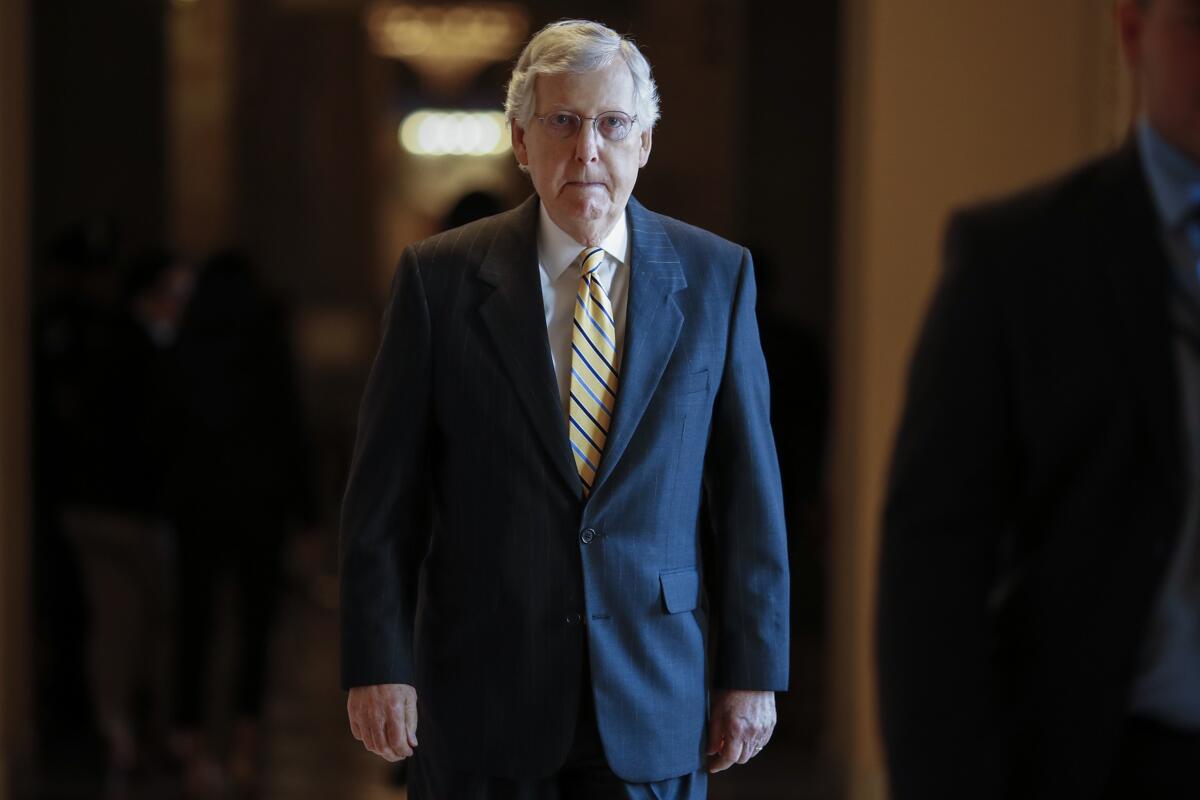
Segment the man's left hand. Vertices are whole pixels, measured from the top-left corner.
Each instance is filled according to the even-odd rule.
[[[714,690],[710,710],[709,733],[707,753],[710,757],[708,767],[709,773],[715,773],[726,769],[734,764],[745,764],[767,745],[776,724],[776,713],[774,691]]]

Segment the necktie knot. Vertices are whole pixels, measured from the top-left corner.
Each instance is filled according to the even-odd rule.
[[[590,247],[584,249],[580,255],[581,271],[581,275],[585,276],[589,276],[597,270],[603,262],[605,251],[599,247]]]

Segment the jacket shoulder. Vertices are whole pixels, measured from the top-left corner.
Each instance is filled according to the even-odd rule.
[[[497,237],[519,228],[519,214],[521,207],[483,218],[436,234],[412,244],[409,248],[423,269],[426,264],[442,269],[458,266],[477,265]]]
[[[984,242],[1002,252],[1014,247],[1045,246],[1058,242],[1067,244],[1094,233],[1095,226],[1113,215],[1113,201],[1136,191],[1146,192],[1136,150],[1130,143],[1119,151],[1087,162],[1059,175],[1014,193],[955,210],[949,218],[949,240],[965,238]]]
[[[717,258],[734,260],[735,264],[742,256],[744,247],[707,230],[666,215],[647,210],[647,214],[660,224],[677,250],[682,249],[704,251]]]

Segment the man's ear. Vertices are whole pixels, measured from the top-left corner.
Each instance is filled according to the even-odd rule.
[[[529,160],[528,154],[525,142],[525,129],[520,126],[514,118],[510,124],[511,132],[512,148],[518,162],[521,166],[528,166]]]
[[[1115,8],[1116,25],[1121,47],[1127,64],[1135,73],[1139,70],[1142,59],[1142,37],[1146,22],[1146,11],[1137,0],[1120,0]]]
[[[641,134],[640,150],[639,155],[639,168],[643,167],[647,164],[651,150],[652,140],[652,130],[644,130]]]

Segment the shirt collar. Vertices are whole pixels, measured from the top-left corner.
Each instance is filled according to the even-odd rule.
[[[539,203],[538,252],[539,260],[550,281],[557,281],[565,270],[578,258],[585,245],[578,242],[553,222],[543,203]],[[629,240],[626,211],[622,211],[621,215],[609,233],[599,245],[619,263],[628,263],[629,258],[628,247]]]
[[[1200,165],[1165,140],[1146,119],[1142,117],[1137,126],[1137,141],[1141,158],[1160,219],[1168,231],[1174,231],[1184,222],[1200,200]]]

